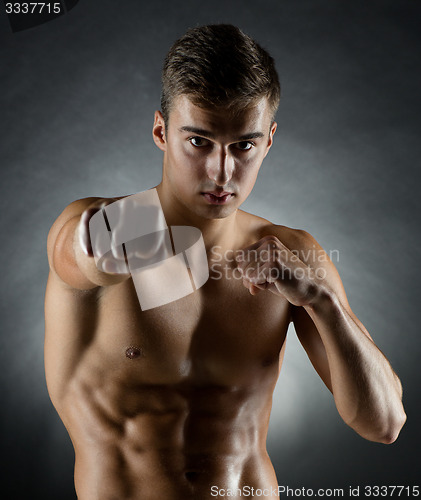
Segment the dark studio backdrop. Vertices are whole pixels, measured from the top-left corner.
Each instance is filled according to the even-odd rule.
[[[352,307],[401,378],[408,420],[398,440],[390,446],[365,441],[341,421],[330,395],[308,361],[291,328],[289,332],[284,366],[275,392],[268,445],[280,485],[307,488],[419,484],[420,358],[420,208],[421,2],[415,0],[353,1],[325,0],[176,2],[81,0],[69,13],[45,24],[12,33],[3,3],[0,7],[0,140],[2,256],[1,317],[1,399],[2,491],[7,499],[73,500],[73,450],[67,434],[47,395],[43,364],[43,301],[48,272],[46,237],[51,224],[69,202],[86,196],[116,196],[144,190],[160,182],[162,155],[151,140],[153,113],[159,106],[161,65],[170,44],[191,26],[222,22],[235,24],[259,41],[275,57],[283,91],[274,146],[263,164],[258,181],[244,208],[276,223],[309,230],[328,251],[336,250],[334,261],[342,277]]]

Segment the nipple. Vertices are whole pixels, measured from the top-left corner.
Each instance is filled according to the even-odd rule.
[[[141,352],[140,348],[133,346],[129,346],[131,347],[127,348],[125,353],[127,358],[131,359],[135,359],[141,356]]]
[[[199,473],[196,471],[186,471],[185,474],[186,479],[190,482],[194,482],[199,477]]]

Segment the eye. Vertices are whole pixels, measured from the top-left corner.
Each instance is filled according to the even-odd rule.
[[[239,149],[243,151],[247,151],[251,149],[256,145],[250,141],[242,141],[238,143],[237,142],[236,147]]]
[[[188,139],[193,146],[198,147],[203,147],[208,145],[209,143],[209,141],[201,137],[195,136],[196,137],[191,137]]]

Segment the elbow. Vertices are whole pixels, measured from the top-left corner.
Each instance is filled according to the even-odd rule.
[[[406,421],[407,417],[405,412],[402,407],[398,415],[396,415],[389,421],[388,425],[384,427],[380,433],[376,433],[376,435],[373,440],[373,436],[362,436],[379,443],[386,444],[390,444],[394,443],[397,439]]]
[[[380,443],[385,444],[390,444],[394,443],[397,439],[406,421],[407,417],[405,412],[402,407],[402,409],[399,416],[395,418],[393,422],[379,440]]]
[[[371,420],[371,424],[355,421],[348,425],[362,437],[370,441],[385,444],[393,444],[397,439],[404,424],[405,424],[407,417],[403,407],[402,407],[395,415],[391,416],[382,425],[379,421],[373,429],[373,420]]]

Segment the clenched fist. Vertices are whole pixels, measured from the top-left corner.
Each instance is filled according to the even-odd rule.
[[[255,243],[237,252],[236,257],[237,266],[242,274],[243,283],[253,296],[263,290],[268,290],[275,294],[283,296],[292,304],[296,306],[303,306],[310,305],[317,297],[321,289],[323,281],[318,272],[303,262],[295,253],[290,250],[275,236],[266,236]]]

